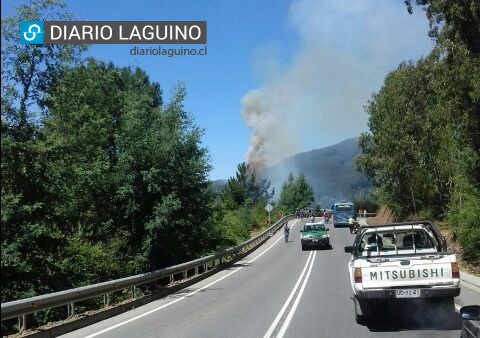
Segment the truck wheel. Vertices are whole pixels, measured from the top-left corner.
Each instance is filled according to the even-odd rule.
[[[357,324],[362,325],[366,325],[367,323],[366,317],[362,315],[355,314],[355,319]]]

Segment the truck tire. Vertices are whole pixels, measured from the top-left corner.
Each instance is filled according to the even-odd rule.
[[[363,301],[358,301],[357,299],[353,299],[354,304],[355,320],[357,324],[362,325],[367,325],[368,323],[368,314],[369,308],[367,302]],[[362,314],[360,314],[358,310],[357,312],[357,307],[361,307]]]
[[[367,324],[367,321],[365,316],[361,315],[355,314],[355,317],[356,323],[363,326]]]

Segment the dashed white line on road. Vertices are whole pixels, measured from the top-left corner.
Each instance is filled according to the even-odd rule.
[[[251,260],[246,263],[251,263],[253,262],[264,254],[273,247],[276,243],[280,241],[283,237],[279,237],[276,241],[261,253]],[[290,229],[294,227],[298,221],[297,219],[292,226],[291,225]]]

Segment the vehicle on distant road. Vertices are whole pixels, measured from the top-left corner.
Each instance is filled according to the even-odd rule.
[[[302,250],[305,250],[310,247],[329,248],[330,246],[329,235],[328,233],[329,229],[325,227],[321,221],[316,223],[306,223],[301,231],[300,229],[301,235],[301,242]]]
[[[358,231],[360,227],[360,225],[357,221],[352,218],[349,219],[349,223],[350,233],[352,234],[356,234]]]
[[[366,225],[361,227],[358,231],[352,246],[345,247],[345,252],[353,254],[348,264],[352,293],[351,297],[354,303],[356,323],[365,323],[383,309],[386,304],[391,303],[398,305],[406,299],[423,299],[428,298],[453,311],[454,307],[454,297],[460,295],[460,274],[455,254],[447,252],[446,241],[434,224],[428,221],[420,221],[371,226]]]
[[[343,201],[336,202],[332,205],[333,221],[334,226],[342,225],[347,226],[349,225],[348,218],[352,218],[356,220],[356,215],[353,201],[352,203],[345,200],[341,200]]]

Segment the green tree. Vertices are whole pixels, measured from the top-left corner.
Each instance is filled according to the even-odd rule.
[[[476,54],[480,53],[480,4],[475,0],[465,0],[461,1],[451,0],[416,0],[415,2],[418,6],[422,6],[430,23],[430,27],[429,36],[433,37],[441,44],[455,44],[459,42],[465,45],[472,53]],[[409,13],[413,12],[413,0],[405,0]]]
[[[255,172],[254,173],[244,161],[237,166],[237,170],[234,177],[230,177],[217,198],[213,206],[213,214],[212,223],[215,224],[216,231],[214,237],[217,244],[216,247],[220,249],[237,244],[249,238],[251,230],[264,224],[266,214],[264,208],[273,195],[275,190],[269,192],[270,182],[265,179],[257,180]]]
[[[476,200],[478,205],[480,177],[480,79],[480,59],[479,55],[480,39],[480,7],[477,1],[429,0],[416,0],[417,4],[423,7],[430,22],[430,36],[434,37],[437,43],[431,54],[417,62],[403,63],[386,77],[384,85],[367,104],[366,110],[370,117],[369,122],[370,132],[362,134],[358,141],[363,153],[356,161],[357,168],[371,179],[375,185],[375,194],[379,201],[388,205],[403,217],[436,217],[449,220],[465,250],[465,257],[475,262],[479,262],[480,240],[477,223],[472,220],[480,218],[479,208],[474,208],[472,201]],[[407,0],[408,11],[413,11],[412,1]]]
[[[56,207],[63,219],[60,223],[70,227],[68,231],[80,232],[83,238],[108,244],[113,230],[117,230],[120,237],[127,240],[123,253],[135,262],[145,261],[135,269],[156,268],[196,257],[209,247],[209,202],[212,198],[207,179],[209,168],[206,149],[200,146],[202,130],[194,125],[190,117],[183,109],[183,101],[187,91],[182,84],[174,90],[170,103],[163,104],[159,85],[150,82],[147,75],[139,69],[120,68],[90,59],[87,65],[70,69],[64,72],[53,85],[48,102],[50,117],[45,123],[45,137],[52,160],[50,169],[54,176],[52,191],[57,191],[64,199],[59,198]]]
[[[251,205],[259,203],[267,203],[270,198],[274,195],[274,189],[269,193],[270,183],[266,178],[258,181],[255,172],[251,170],[245,162],[243,162],[237,166],[237,171],[234,177],[229,178],[220,196],[222,201],[227,209],[235,209],[246,204]]]
[[[26,206],[21,195],[7,194],[2,186],[2,271],[4,275],[3,301],[97,282],[169,265],[197,257],[210,250],[216,243],[216,230],[210,222],[212,194],[206,177],[210,169],[207,152],[200,144],[202,132],[183,109],[183,101],[187,91],[182,84],[175,88],[169,103],[163,103],[160,86],[151,82],[142,69],[121,68],[91,59],[84,65],[62,69],[51,81],[43,104],[47,113],[39,126],[34,142],[39,158],[34,160],[33,165],[42,167],[29,175],[41,183],[42,194],[38,194],[36,204]],[[15,177],[13,172],[2,168],[2,184]],[[18,188],[24,189],[28,182],[18,182]]]
[[[290,173],[287,181],[283,184],[282,189],[278,203],[279,208],[283,209],[288,213],[293,213],[295,210],[309,207],[313,203],[314,199],[314,192],[312,187],[306,180],[302,173],[295,179],[292,173]]]
[[[1,197],[2,277],[4,284],[2,288],[2,301],[20,298],[49,291],[58,284],[57,278],[59,270],[56,266],[56,253],[65,243],[59,228],[45,216],[51,212],[49,204],[51,198],[45,185],[47,175],[45,153],[39,141],[41,137],[40,114],[51,80],[65,67],[77,63],[84,46],[66,45],[27,45],[19,43],[19,22],[25,20],[69,20],[73,17],[64,11],[64,2],[51,0],[38,0],[18,7],[15,17],[2,18],[1,27],[2,36],[1,59],[2,78],[1,85],[1,180],[2,184]],[[45,281],[50,277],[50,282]]]

